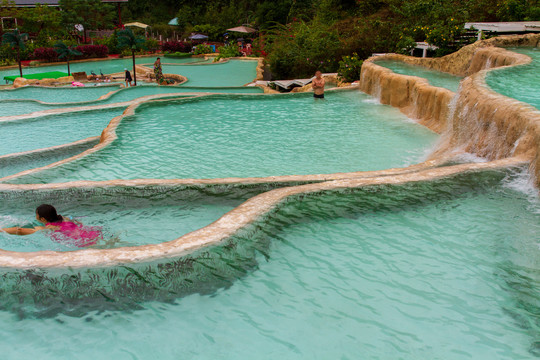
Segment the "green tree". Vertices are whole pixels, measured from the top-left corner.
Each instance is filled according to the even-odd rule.
[[[136,37],[131,29],[126,29],[118,32],[118,46],[121,48],[126,48],[131,50],[132,54],[133,68],[134,81],[135,87],[137,84],[136,72],[135,59],[135,53],[137,50],[144,49],[145,45],[145,39],[141,37]]]
[[[75,56],[83,54],[77,50],[72,46],[68,46],[64,43],[63,42],[59,42],[54,45],[56,51],[59,55],[58,59],[66,58],[68,71],[68,75],[70,75],[70,66],[69,62],[72,57]]]
[[[86,42],[86,34],[87,30],[105,29],[109,29],[113,27],[113,19],[115,18],[116,12],[114,8],[109,4],[102,3],[102,0],[60,0],[59,5],[61,9],[61,22],[70,32],[73,31],[75,25],[80,24],[84,27],[83,35]]]
[[[23,22],[22,29],[27,32],[40,34],[42,30],[46,29],[51,33],[57,34],[61,29],[61,17],[58,9],[44,5],[37,4],[35,8],[22,8],[19,17]]]
[[[25,46],[24,41],[28,35],[24,33],[22,35],[19,30],[20,29],[16,29],[11,32],[7,32],[3,34],[2,39],[2,44],[8,44],[12,49],[16,50],[18,64],[21,78],[23,76],[22,71],[22,67],[20,53],[21,50],[24,50]]]
[[[338,32],[333,28],[326,24],[315,21],[309,23],[302,21],[296,21],[286,26],[279,26],[278,29],[269,34],[267,37],[269,43],[267,47],[269,54],[267,58],[273,77],[281,79],[300,78],[312,76],[317,69],[323,72],[335,72],[338,67],[338,62],[341,58],[343,54],[343,49],[340,41]]]

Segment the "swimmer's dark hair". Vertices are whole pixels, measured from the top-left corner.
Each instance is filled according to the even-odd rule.
[[[45,204],[41,204],[43,205],[38,206],[36,210],[36,214],[40,217],[43,218],[49,222],[53,223],[55,222],[59,222],[63,221],[63,217],[57,213],[56,209],[51,205]]]
[[[160,60],[160,56],[159,58],[158,56],[156,60]]]

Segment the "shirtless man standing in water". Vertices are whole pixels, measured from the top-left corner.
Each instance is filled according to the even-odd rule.
[[[312,81],[312,86],[314,93],[314,98],[319,99],[324,99],[324,91],[325,81],[322,77],[322,75],[321,71],[316,71],[315,76],[315,77]]]

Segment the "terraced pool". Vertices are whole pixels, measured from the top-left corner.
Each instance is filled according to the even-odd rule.
[[[529,104],[540,110],[540,48],[511,48],[510,50],[532,57],[532,63],[525,65],[498,69],[489,72],[486,78],[486,82],[494,91]]]
[[[159,104],[140,108],[135,115],[124,119],[117,130],[118,140],[103,150],[70,163],[11,181],[18,183],[36,183],[63,182],[88,179],[99,180],[153,178],[163,179],[182,178],[262,177],[276,175],[331,173],[366,170],[376,170],[407,165],[418,162],[437,139],[436,134],[409,120],[395,109],[374,103],[356,91],[328,94],[328,101],[316,102],[307,94],[264,97],[243,96],[206,98]]]
[[[424,78],[433,86],[445,88],[454,92],[457,92],[460,82],[462,78],[451,74],[441,72],[418,66],[408,64],[401,61],[380,59],[382,60],[375,60],[374,63],[381,66],[388,68],[394,72],[394,73]]]

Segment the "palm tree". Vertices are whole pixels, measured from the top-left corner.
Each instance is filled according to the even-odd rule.
[[[136,76],[135,59],[135,53],[137,50],[144,49],[145,38],[135,36],[131,29],[126,29],[118,32],[118,46],[121,48],[128,48],[132,51],[133,69],[134,81],[135,87],[137,84]]]
[[[21,34],[19,30],[20,29],[16,29],[11,32],[8,32],[2,35],[2,44],[7,44],[17,51],[17,59],[21,78],[23,76],[22,72],[22,68],[20,56],[20,51],[25,49],[24,40],[29,36],[25,33]]]
[[[56,51],[59,55],[58,57],[59,59],[64,58],[66,58],[68,71],[68,75],[70,75],[70,66],[69,61],[72,56],[81,55],[82,53],[77,50],[72,46],[68,46],[62,42],[59,42],[54,45]]]

